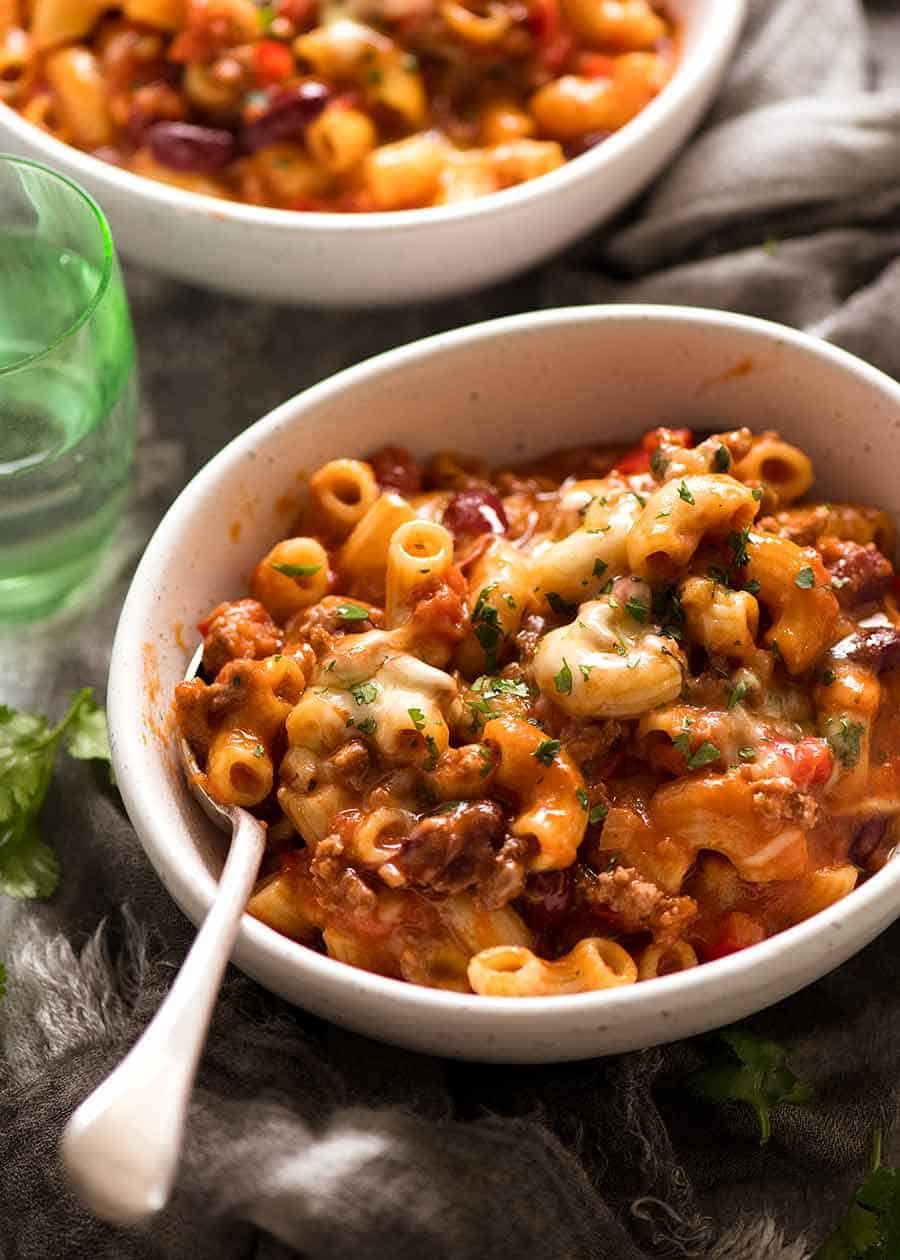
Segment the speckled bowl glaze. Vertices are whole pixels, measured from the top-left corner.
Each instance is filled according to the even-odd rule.
[[[644,186],[684,141],[713,95],[736,42],[747,0],[671,0],[671,10],[683,25],[683,53],[676,74],[659,97],[611,139],[547,176],[483,198],[431,209],[356,215],[280,211],[209,198],[134,175],[61,143],[0,103],[0,147],[45,163],[85,186],[100,203],[113,229],[119,251],[128,259],[187,281],[244,296],[301,304],[370,304],[432,299],[490,284],[549,257],[590,228],[604,222]]]
[[[141,842],[171,895],[195,923],[210,906],[226,843],[191,798],[177,766],[169,714],[171,690],[183,674],[196,638],[191,627],[218,601],[240,595],[256,559],[284,532],[304,474],[336,455],[363,455],[384,441],[401,443],[421,455],[449,445],[496,459],[534,455],[562,445],[632,438],[653,424],[774,427],[813,455],[822,496],[857,499],[900,511],[900,386],[844,351],[780,326],[729,314],[682,308],[623,306],[548,311],[482,324],[413,344],[354,367],[289,401],[231,442],[189,483],[160,524],[139,566],[123,610],[113,651],[108,700],[117,781]],[[623,1051],[697,1033],[748,1015],[807,985],[860,949],[900,913],[900,862],[893,862],[844,901],[760,945],[685,973],[595,994],[524,999],[495,999],[424,989],[357,970],[304,948],[245,915],[233,957],[239,967],[285,998],[341,1025],[415,1050],[476,1060],[548,1062]]]

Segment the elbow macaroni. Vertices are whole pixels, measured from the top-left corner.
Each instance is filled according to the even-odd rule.
[[[900,616],[871,548],[893,540],[891,525],[875,508],[796,505],[756,523],[760,499],[789,504],[810,485],[807,457],[774,434],[734,430],[693,445],[686,430],[657,430],[631,452],[596,452],[588,466],[609,469],[605,476],[562,480],[555,457],[513,473],[464,456],[440,454],[424,467],[393,447],[366,460],[335,458],[314,473],[294,535],[276,542],[252,572],[251,599],[218,607],[203,656],[219,673],[179,686],[176,704],[180,725],[215,799],[253,809],[274,824],[272,850],[247,910],[270,927],[349,964],[414,983],[493,996],[543,996],[591,992],[675,974],[754,943],[831,905],[883,862],[900,834]],[[305,43],[311,61],[392,50],[344,30],[335,41]],[[876,837],[882,840],[856,848],[861,824]],[[474,24],[466,38],[488,42],[488,27]]]

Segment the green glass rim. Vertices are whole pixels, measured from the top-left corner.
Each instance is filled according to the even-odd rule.
[[[6,163],[20,167],[27,167],[50,179],[62,184],[75,193],[78,198],[88,206],[98,226],[103,247],[103,264],[96,290],[77,318],[55,338],[40,350],[24,357],[15,363],[0,368],[0,377],[11,374],[37,362],[54,351],[83,327],[93,315],[108,290],[115,258],[115,247],[110,227],[100,206],[83,187],[66,176],[41,163],[12,154],[0,152],[0,164]]]

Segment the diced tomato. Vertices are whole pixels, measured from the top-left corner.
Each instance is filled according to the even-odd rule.
[[[759,921],[741,912],[733,911],[723,916],[719,933],[705,951],[705,960],[710,961],[728,956],[760,942],[765,938],[765,932]]]
[[[664,440],[668,444],[682,446],[688,448],[693,445],[693,435],[690,429],[673,429],[659,428],[644,434],[640,443],[622,457],[616,465],[616,471],[629,475],[650,471],[651,456]]]
[[[826,740],[814,737],[805,737],[795,744],[784,741],[776,741],[773,747],[776,753],[788,763],[790,777],[801,791],[826,783],[831,775],[833,767],[833,754]]]
[[[580,75],[590,78],[611,78],[615,70],[615,58],[609,55],[593,52],[585,52],[579,55],[577,66],[577,71]]]
[[[262,87],[269,87],[288,79],[294,71],[294,58],[289,48],[283,44],[273,40],[262,40],[254,47],[254,71],[257,82]]]

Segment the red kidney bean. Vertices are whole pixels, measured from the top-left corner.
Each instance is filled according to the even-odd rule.
[[[574,884],[569,870],[538,873],[529,878],[518,903],[524,917],[531,928],[543,938],[551,938],[572,910],[574,902]]]
[[[454,533],[474,535],[491,532],[497,534],[503,534],[508,527],[508,520],[501,499],[491,491],[471,488],[459,491],[451,497],[443,513],[443,524]]]
[[[410,453],[403,447],[387,445],[374,452],[369,460],[379,485],[396,490],[403,494],[412,494],[421,491],[422,476],[420,468]]]
[[[273,143],[301,137],[306,127],[322,112],[331,97],[330,88],[316,81],[310,80],[281,90],[274,98],[268,110],[259,117],[242,128],[240,135],[241,145],[244,150],[252,153]]]
[[[193,172],[211,172],[219,170],[225,166],[236,156],[235,136],[226,130],[179,122],[164,121],[155,123],[146,130],[145,137],[153,156],[160,164],[175,170]]]

